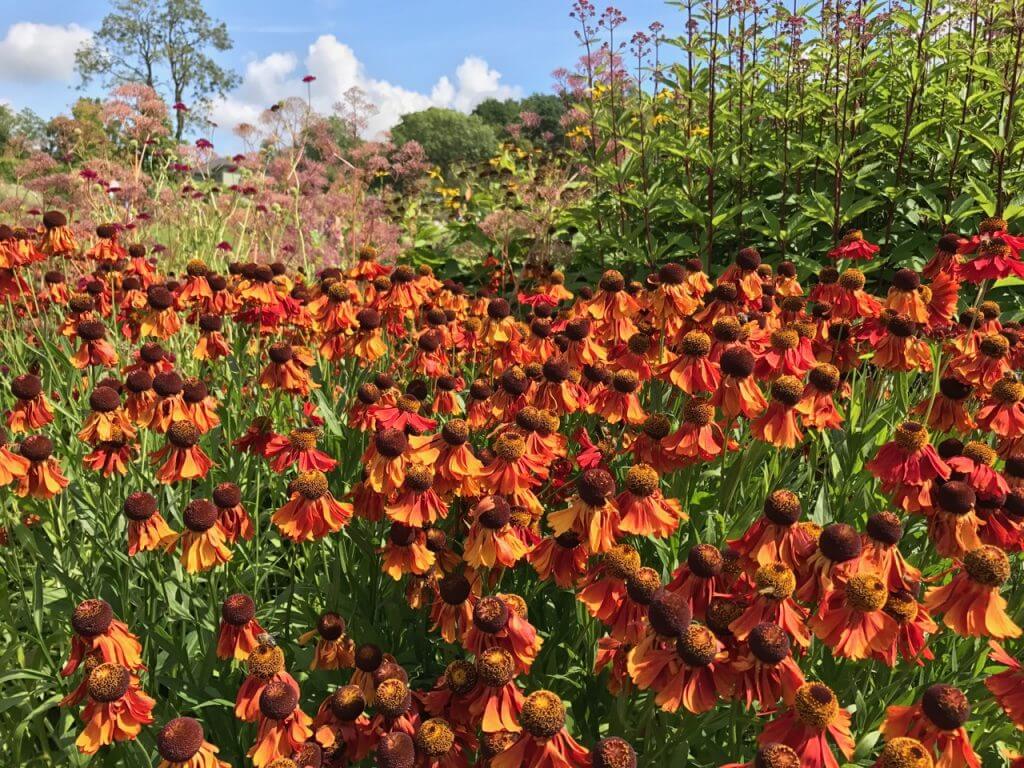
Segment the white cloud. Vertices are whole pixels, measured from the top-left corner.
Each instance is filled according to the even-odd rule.
[[[358,87],[379,110],[370,120],[366,133],[368,137],[375,137],[395,125],[403,114],[435,106],[468,112],[487,98],[513,98],[520,94],[519,88],[501,84],[501,74],[479,57],[469,55],[456,69],[453,80],[443,75],[427,94],[370,77],[350,47],[329,34],[322,35],[310,45],[301,69],[298,58],[292,53],[275,53],[249,63],[240,86],[226,98],[215,103],[212,110],[213,120],[223,127],[232,127],[241,122],[254,123],[262,111],[275,102],[289,96],[306,96],[306,87],[300,79],[308,72],[318,79],[312,84],[312,105],[319,112],[329,112],[350,88]]]
[[[78,24],[60,25],[51,25],[28,22],[18,22],[10,26],[0,43],[0,80],[12,82],[65,81],[70,79],[74,72],[74,56],[77,49],[91,38],[92,32]]]

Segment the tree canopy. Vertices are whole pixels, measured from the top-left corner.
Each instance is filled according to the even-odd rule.
[[[497,151],[497,140],[494,130],[476,115],[467,115],[454,110],[433,107],[428,109],[403,116],[399,124],[392,129],[392,138],[395,144],[400,146],[410,141],[416,141],[421,145],[430,161],[439,166],[446,174],[456,165],[479,162],[490,158]]]
[[[547,142],[560,143],[565,135],[560,121],[566,109],[563,99],[555,95],[536,93],[521,99],[512,99],[500,100],[492,98],[484,100],[474,109],[472,114],[478,116],[500,136],[505,136],[513,129],[530,139],[542,139]]]
[[[222,96],[238,83],[238,75],[215,62],[210,53],[231,50],[232,42],[225,23],[210,18],[200,0],[112,0],[112,9],[104,18],[92,39],[76,52],[76,67],[84,85],[98,78],[107,86],[139,81],[166,95],[169,103],[203,109],[213,97]],[[175,110],[175,137],[181,140],[189,113],[179,105]]]

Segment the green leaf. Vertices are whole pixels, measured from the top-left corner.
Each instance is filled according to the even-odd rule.
[[[871,123],[869,126],[872,130],[888,138],[895,138],[900,135],[900,131],[898,129],[891,125],[883,123]]]

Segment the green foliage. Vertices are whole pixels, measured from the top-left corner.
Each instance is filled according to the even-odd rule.
[[[473,110],[472,114],[477,116],[497,133],[503,132],[506,127],[517,119],[520,111],[519,101],[513,99],[499,100],[492,97],[482,102]]]
[[[43,142],[45,130],[45,122],[28,107],[16,112],[7,105],[0,104],[0,178],[10,178],[14,163],[30,151],[39,147]]]
[[[480,162],[490,158],[498,148],[494,131],[479,117],[441,108],[431,108],[405,115],[392,131],[392,139],[399,146],[413,140],[421,145],[429,159],[449,174],[455,166]]]
[[[717,0],[707,3],[671,2],[678,13],[666,19],[668,35],[652,41],[654,51],[618,64],[613,77],[606,61],[582,72],[584,81],[596,84],[576,95],[585,116],[574,135],[574,162],[593,190],[565,219],[579,231],[578,246],[590,265],[650,263],[696,255],[721,265],[745,244],[795,260],[804,272],[852,225],[863,229],[890,265],[921,265],[929,256],[938,233],[970,229],[983,214],[1018,218],[1022,210],[1012,199],[1023,177],[1020,132],[1021,27],[1014,25],[1011,2],[937,4],[918,0],[889,15],[881,5],[830,4],[755,10]],[[595,23],[586,36],[595,52],[608,30]]]
[[[84,85],[97,78],[108,85],[120,83],[140,82],[167,94],[169,103],[191,102],[191,107],[203,108],[211,97],[223,95],[238,83],[238,76],[215,62],[208,52],[231,50],[232,42],[225,24],[210,18],[200,0],[112,0],[112,8],[90,41],[76,52],[76,67]],[[187,112],[176,111],[175,137],[181,140],[186,124]]]
[[[552,94],[538,94],[531,94],[520,102],[520,112],[530,112],[536,114],[540,119],[539,125],[530,131],[531,135],[541,136],[546,133],[552,134],[555,138],[555,143],[559,144],[565,134],[560,121],[566,110],[565,103],[562,98]]]
[[[564,100],[556,95],[536,93],[521,100],[509,99],[504,100],[488,99],[477,106],[472,113],[480,118],[495,131],[498,136],[506,135],[508,126],[519,123],[522,113],[534,113],[541,119],[538,125],[529,127],[524,131],[530,138],[538,139],[549,133],[553,138],[553,143],[557,145],[561,142],[564,133],[560,121],[566,109]]]

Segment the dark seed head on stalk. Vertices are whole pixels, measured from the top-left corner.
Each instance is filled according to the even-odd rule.
[[[267,718],[279,721],[284,720],[293,712],[298,704],[298,696],[293,686],[282,680],[271,680],[264,687],[259,698],[259,708],[262,715]]]
[[[97,702],[113,702],[123,697],[128,691],[131,679],[130,671],[125,667],[115,663],[102,663],[93,669],[89,674],[87,682],[88,695]]]
[[[473,614],[473,621],[477,628],[486,633],[493,634],[503,630],[509,620],[509,609],[505,601],[498,597],[488,596],[480,599],[474,607]]]
[[[238,627],[244,626],[255,617],[255,604],[250,596],[240,593],[236,593],[231,595],[223,601],[221,611],[223,620],[230,625]]]
[[[819,549],[824,556],[833,562],[840,563],[849,561],[859,556],[862,550],[862,544],[860,536],[853,527],[842,523],[835,523],[825,527],[820,535],[818,543]]]
[[[71,621],[74,630],[80,637],[91,638],[105,633],[109,627],[114,618],[111,606],[105,601],[101,599],[88,599],[76,605]]]
[[[202,726],[197,720],[189,717],[179,717],[171,720],[160,730],[157,736],[157,750],[161,757],[171,763],[184,763],[191,759],[201,748],[205,738]]]
[[[356,668],[364,672],[372,673],[380,666],[383,660],[383,653],[379,647],[370,643],[365,643],[357,647],[355,654],[355,664]]]
[[[970,704],[962,689],[946,684],[939,683],[931,686],[925,690],[921,700],[921,708],[926,717],[936,726],[942,730],[951,731],[960,727],[969,720],[971,709]]]
[[[592,768],[637,768],[637,754],[631,745],[623,739],[618,737],[610,737],[602,739],[591,749]]]
[[[753,762],[753,768],[799,768],[801,764],[801,757],[790,747],[781,743],[772,742],[759,746]]]
[[[877,768],[933,768],[934,762],[930,751],[917,739],[909,737],[896,737],[887,741],[881,751],[876,764]]]
[[[351,722],[358,718],[363,712],[365,708],[365,700],[361,689],[356,685],[345,685],[339,687],[331,697],[330,706],[332,712],[340,721]]]
[[[566,714],[563,702],[556,694],[545,690],[539,690],[529,695],[524,702],[520,719],[522,727],[532,736],[541,739],[547,739],[552,737],[564,727]]]

